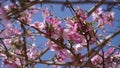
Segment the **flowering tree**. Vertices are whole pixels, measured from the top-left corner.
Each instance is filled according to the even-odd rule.
[[[115,1],[108,1],[108,2],[104,0],[96,1],[87,0],[83,1],[78,1],[72,2],[68,0],[61,2],[63,1],[42,0],[13,0],[5,1],[7,0],[2,0],[0,3],[0,54],[2,65],[3,67],[12,68],[26,68],[28,67],[33,68],[37,64],[52,65],[52,66],[57,68],[62,66],[70,68],[72,67],[77,68],[77,67],[104,68],[118,68],[120,64],[120,60],[119,45],[114,46],[111,44],[112,40],[115,36],[119,35],[120,33],[119,27],[113,25],[116,19],[115,15],[114,17],[115,12],[111,10],[116,6],[119,6],[119,2]],[[63,7],[69,8],[72,14],[72,16],[64,18],[61,18],[55,15],[54,14],[53,12],[46,8],[42,7],[45,3],[59,4],[63,4]],[[73,8],[75,7],[71,4],[79,4],[82,3],[95,3],[95,4],[91,9],[86,11],[80,8],[81,7]],[[33,22],[33,15],[35,15],[40,12],[41,12],[43,19],[42,21],[37,21]],[[110,32],[108,33],[106,26],[115,27],[118,29],[116,31],[114,28],[114,32]],[[47,51],[51,51],[53,54],[47,59],[43,59],[44,55],[48,55]],[[100,6],[103,4],[109,5],[106,9],[106,13]],[[42,43],[36,44],[36,42],[40,42],[43,38],[47,40],[41,46],[40,44]],[[41,6],[41,7],[36,6],[38,4],[42,5]],[[115,9],[118,10],[120,9]],[[103,31],[101,32],[98,31]]]

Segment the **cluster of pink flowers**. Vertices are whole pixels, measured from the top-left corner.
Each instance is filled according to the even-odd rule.
[[[102,8],[98,8],[97,10],[93,12],[92,17],[93,15],[93,20],[98,23],[98,27],[102,29],[104,29],[104,26],[107,25],[112,25],[110,26],[114,25],[112,24],[114,17],[114,12],[111,12],[103,13]]]
[[[115,56],[111,54],[114,53],[115,49],[111,47],[112,48],[108,48],[104,53],[102,50],[98,53],[100,54],[95,55],[91,60],[91,61],[93,64],[98,66],[98,67],[104,64],[105,64],[106,67],[108,67],[106,66],[110,64],[114,62],[112,62],[113,60],[113,58],[111,57]]]
[[[3,66],[7,66],[9,68],[13,68],[20,67],[25,64],[27,64],[27,63],[24,58],[19,58],[22,57],[26,57],[27,55],[28,60],[39,60],[35,58],[39,55],[40,51],[34,43],[32,40],[32,42],[26,39],[30,38],[27,35],[36,37],[36,36],[36,32],[38,35],[37,36],[42,36],[48,39],[47,40],[44,45],[49,48],[52,52],[55,52],[54,62],[58,63],[61,62],[63,63],[68,62],[76,62],[76,59],[81,63],[85,61],[87,56],[84,56],[86,55],[82,53],[82,50],[84,50],[88,49],[89,52],[89,48],[92,47],[92,43],[94,46],[98,40],[98,36],[94,27],[93,23],[90,22],[86,19],[88,18],[86,13],[79,7],[74,11],[76,11],[76,15],[73,17],[69,17],[62,19],[53,15],[53,13],[49,11],[49,9],[40,8],[41,13],[42,11],[43,20],[42,22],[36,21],[32,23],[32,16],[37,13],[39,9],[35,9],[37,8],[34,6],[31,7],[24,11],[20,13],[19,14],[19,15],[16,22],[18,24],[15,28],[14,26],[15,22],[12,22],[12,19],[7,18],[7,12],[10,11],[17,9],[21,9],[19,8],[15,8],[18,6],[16,6],[13,4],[12,4],[6,9],[4,6],[0,7],[0,13],[2,17],[2,20],[6,20],[4,21],[7,22],[7,27],[5,23],[5,25],[4,30],[0,33],[0,37],[5,38],[0,40],[4,42],[0,45],[1,48],[6,47],[9,53],[13,53],[8,56],[6,53],[0,54],[1,57],[2,55],[3,61]],[[118,60],[119,60],[120,57],[118,53],[114,55],[113,54],[115,50],[114,48],[109,48],[104,52],[100,51],[98,54],[94,55],[91,59],[91,63],[99,67],[104,63],[107,66],[106,64],[114,63]],[[98,28],[100,28],[104,29],[104,26],[107,25],[112,25],[112,23],[114,18],[114,14],[113,12],[103,13],[101,8],[98,8],[97,10],[93,12],[93,20],[98,23]],[[26,46],[26,55],[24,54],[25,52],[25,47],[23,46]],[[17,26],[20,27],[18,30]],[[19,57],[16,56],[21,56]],[[114,62],[111,61],[116,61]]]

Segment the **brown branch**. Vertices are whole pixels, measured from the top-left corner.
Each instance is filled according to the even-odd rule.
[[[23,52],[25,57],[26,63],[28,62],[27,49],[27,47],[26,42],[27,44],[26,39],[26,29],[22,21],[21,23],[21,27],[23,30],[23,35],[22,33],[23,37],[23,43],[24,41],[23,46]],[[28,66],[27,64],[26,66]]]
[[[30,7],[37,4],[64,4],[62,5],[69,3],[65,1],[52,1],[48,0],[38,1],[37,0],[32,2],[26,2],[28,3],[23,6],[21,7],[23,8],[19,8],[14,11],[11,11],[6,14],[8,14],[8,18],[12,16],[13,15],[20,13],[24,11]],[[81,4],[94,3],[98,3],[99,1],[70,1],[71,4]],[[108,4],[110,5],[117,4],[115,5],[120,4],[120,2],[108,1],[107,1],[101,4]],[[88,16],[90,15],[89,13]],[[102,3],[103,1],[105,0],[102,1]],[[101,1],[100,1],[100,2],[101,2]]]
[[[105,2],[105,0],[101,0],[101,1],[94,5],[88,12],[87,16],[89,17],[92,13],[93,12],[100,6]]]
[[[92,57],[97,54],[100,50],[101,49],[106,45],[109,40],[120,34],[120,30],[116,31],[116,32],[112,34],[107,36],[104,40],[103,38],[103,41],[99,43],[96,47],[92,48],[90,52],[88,53],[92,53],[88,60],[84,63],[81,65],[84,66],[88,63],[86,62],[89,62]],[[96,48],[97,50],[93,52],[93,50],[95,50]],[[87,55],[87,54],[86,53],[86,55]]]
[[[36,60],[34,61],[29,60],[28,64],[29,63],[33,63],[38,64],[36,63],[40,64],[53,65],[66,66],[81,66],[81,63],[77,64],[75,64],[72,62],[56,62],[43,60],[39,61]],[[94,67],[92,68],[96,67],[90,63],[92,62],[87,62],[87,66],[86,64],[85,67]]]
[[[44,50],[39,53],[41,54],[37,54],[39,55],[34,59],[36,60],[45,54],[49,49],[50,48],[45,48]]]
[[[5,44],[1,38],[0,39],[0,40],[2,44],[5,49],[5,53],[8,59],[9,57],[9,52]]]
[[[10,55],[15,56],[17,58],[26,59],[24,57],[16,54],[12,52],[8,51]],[[0,47],[2,53],[3,55],[6,51],[4,48]]]
[[[71,1],[72,4],[92,4],[100,2],[98,0],[94,1],[96,0],[92,1],[93,0],[89,1],[83,1],[80,0],[76,1]],[[51,0],[43,2],[41,3],[46,4],[64,4],[68,2],[63,1],[49,1]],[[120,2],[108,1],[107,1],[104,3],[102,4],[114,4],[112,3],[118,4],[119,3],[120,5]]]
[[[37,60],[28,60],[28,63],[32,63],[30,62],[43,64],[50,65],[54,65],[67,66],[71,65],[74,66],[74,64],[70,62],[62,63],[49,62],[44,60],[39,61]],[[120,30],[111,35],[107,36],[104,40],[105,41],[103,41],[99,44],[98,45],[100,48],[101,49],[107,42],[108,41],[112,38],[119,34],[120,34]],[[84,65],[84,67],[93,67],[94,68],[95,66],[91,64],[91,62],[90,61],[86,61],[87,64]],[[10,53],[10,54],[15,56],[19,58],[26,59],[24,57],[20,56],[17,55],[11,52]],[[82,67],[82,64],[80,63],[75,65],[80,66]],[[95,54],[95,52],[93,56],[91,56],[92,58]],[[47,50],[46,48],[45,51]]]
[[[28,25],[30,24],[24,23],[21,24],[26,25],[31,27],[37,31],[39,32],[37,33],[44,35],[44,37],[45,37],[50,40],[52,41],[59,46],[64,49],[64,48],[70,51],[74,57],[75,60],[78,61],[79,61],[79,59],[77,55],[75,54],[73,50],[67,47],[66,46],[66,45],[52,38],[45,33],[39,30],[40,29],[33,26]],[[41,54],[41,56],[42,56],[42,55]]]

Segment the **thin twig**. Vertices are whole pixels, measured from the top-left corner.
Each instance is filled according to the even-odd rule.
[[[45,54],[49,49],[49,48],[50,47],[46,48],[42,51],[40,53],[35,59],[36,60]]]
[[[23,46],[24,54],[26,62],[28,62],[27,49],[27,47],[26,42],[27,44],[26,40],[26,36],[25,38],[26,33],[26,29],[23,23],[21,23],[21,27],[23,30],[23,42],[24,42]],[[28,66],[27,64],[26,66]]]
[[[6,46],[1,38],[0,37],[1,44],[2,42],[4,49],[5,47],[5,52],[7,56],[8,59],[9,55],[9,52]]]
[[[94,1],[96,0],[92,1],[94,0],[87,1],[83,1],[80,0],[76,1],[71,1],[72,4],[92,4],[100,2],[98,0]],[[55,1],[49,0],[45,2],[41,2],[44,4],[65,4],[67,2],[63,1],[57,1],[53,0]],[[103,4],[111,4],[116,3],[114,4],[119,4],[120,2],[108,1],[107,1]]]
[[[120,30],[119,30],[114,33],[110,35],[109,35],[101,42],[95,47],[90,50],[92,51],[96,49],[98,49],[96,51],[92,52],[91,56],[89,58],[86,62],[82,64],[82,67],[86,65],[87,63],[88,62],[89,62],[92,57],[100,51],[100,49],[101,49],[106,45],[109,40],[115,37],[115,36],[120,34]],[[90,51],[89,53],[91,53]]]
[[[101,0],[101,1],[94,5],[88,12],[87,16],[89,17],[92,13],[93,12],[100,6],[105,2],[105,0]]]

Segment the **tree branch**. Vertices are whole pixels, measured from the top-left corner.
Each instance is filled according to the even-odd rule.
[[[9,52],[6,46],[1,38],[0,39],[0,40],[2,44],[5,49],[5,52],[8,59],[9,56]]]
[[[40,52],[40,54],[34,59],[36,60],[45,54],[49,49],[50,48],[45,48],[44,50]]]
[[[88,4],[86,3],[91,4],[98,3],[99,1],[98,0],[94,1],[96,0],[92,1],[94,0],[88,1],[84,0],[86,1],[77,0],[79,1],[71,1],[72,4]],[[63,1],[51,1],[49,0],[41,3],[46,4],[64,4],[68,2]],[[111,4],[115,3],[116,4],[120,3],[120,2],[108,1],[107,1],[104,3],[102,4]]]
[[[26,38],[26,29],[23,23],[21,21],[21,27],[23,30],[23,35],[22,33],[23,37],[23,43],[24,41],[23,47],[23,51],[25,58],[27,64],[28,61],[27,51]],[[27,66],[29,65],[25,65]]]
[[[93,12],[100,6],[105,2],[105,0],[101,0],[101,1],[94,5],[88,12],[87,16],[89,17],[92,13]]]
[[[103,40],[103,41],[99,43],[96,47],[92,48],[89,53],[91,53],[91,55],[89,59],[84,63],[83,62],[82,67],[86,65],[87,63],[88,62],[89,62],[92,57],[97,54],[100,50],[101,49],[106,45],[109,40],[120,34],[120,30],[119,30],[114,33],[110,35],[109,35],[104,39]],[[95,51],[96,48],[98,50]],[[94,53],[93,51],[94,50]],[[87,54],[86,53],[86,55],[87,55]]]

